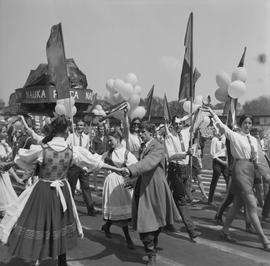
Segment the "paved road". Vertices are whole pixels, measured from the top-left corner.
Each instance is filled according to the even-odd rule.
[[[180,231],[176,233],[169,233],[163,232],[160,237],[158,256],[158,265],[173,266],[173,265],[186,266],[239,266],[270,265],[270,253],[263,251],[261,248],[256,235],[245,233],[244,228],[243,215],[239,214],[233,224],[232,235],[238,239],[238,243],[232,244],[220,241],[218,232],[222,227],[216,226],[213,220],[215,209],[202,202],[195,204],[190,206],[191,215],[203,234],[194,244],[190,241],[182,223],[176,225]],[[83,226],[85,234],[85,238],[78,241],[78,247],[70,252],[68,256],[70,266],[101,265],[124,265],[145,265],[144,250],[136,232],[131,231],[131,234],[136,246],[136,250],[131,250],[127,249],[123,235],[120,228],[115,226],[111,228],[113,235],[113,239],[107,239],[100,230],[100,228],[103,222],[101,213],[95,217],[86,216],[86,209],[82,200],[81,196],[76,196],[76,201]],[[0,266],[28,266],[30,265],[18,259],[12,259],[8,256],[6,247],[0,247]],[[103,177],[99,175],[98,182],[98,191],[93,192],[93,197],[96,203],[97,209],[101,210],[101,193]],[[217,188],[217,194],[215,201],[220,202],[225,192],[225,184],[222,177]],[[211,172],[205,171],[203,177],[203,181],[208,189],[211,176]],[[56,262],[50,260],[42,262],[41,266],[55,266]],[[270,233],[270,225],[264,224],[263,225],[268,236]],[[196,189],[195,196],[200,197],[198,190]]]

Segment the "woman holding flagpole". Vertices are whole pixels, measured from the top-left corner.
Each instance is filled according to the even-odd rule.
[[[253,192],[253,188],[255,173],[257,171],[265,170],[260,164],[258,160],[258,144],[257,139],[250,135],[250,129],[252,128],[253,122],[252,117],[247,115],[242,115],[239,120],[239,125],[241,129],[239,133],[233,131],[223,124],[216,114],[212,110],[209,106],[206,108],[211,114],[215,123],[225,130],[225,135],[230,141],[231,152],[234,158],[233,173],[231,183],[231,189],[234,196],[233,206],[232,206],[227,215],[221,234],[221,238],[230,242],[237,242],[229,234],[229,228],[234,219],[235,215],[245,203],[247,213],[250,218],[252,224],[258,234],[264,250],[270,251],[270,241],[264,233],[258,217],[256,199]]]

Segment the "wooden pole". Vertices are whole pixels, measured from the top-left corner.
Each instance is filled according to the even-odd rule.
[[[190,26],[191,30],[190,43],[190,103],[191,101],[190,108],[190,115],[191,113],[190,122],[190,129],[192,129],[193,120],[192,117],[193,107],[192,109],[194,95],[193,94],[193,12],[191,12],[190,17]],[[190,178],[192,178],[192,167],[193,169],[192,162],[192,155],[190,155]],[[192,130],[190,130],[190,137],[189,148],[193,147],[192,146],[192,142],[193,134]]]

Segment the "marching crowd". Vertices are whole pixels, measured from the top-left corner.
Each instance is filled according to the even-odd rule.
[[[253,128],[252,116],[242,115],[237,128],[230,128],[222,122],[210,107],[202,107],[211,117],[214,130],[210,151],[212,158],[213,175],[208,196],[206,194],[201,175],[202,167],[203,145],[199,130],[195,130],[188,124],[190,116],[173,117],[171,124],[167,121],[158,127],[137,117],[130,121],[126,115],[120,126],[110,127],[105,123],[99,123],[95,129],[85,126],[84,120],[76,120],[75,129],[65,116],[58,116],[51,119],[51,123],[40,129],[22,116],[0,123],[0,155],[1,159],[0,194],[0,241],[8,246],[10,254],[37,265],[42,260],[47,258],[58,259],[58,266],[67,266],[66,254],[69,249],[76,246],[77,237],[83,237],[83,232],[74,199],[75,193],[81,192],[89,216],[95,216],[96,212],[89,184],[89,172],[94,176],[94,186],[96,186],[97,173],[102,169],[106,170],[102,196],[102,208],[104,223],[101,228],[107,238],[112,238],[111,225],[121,226],[129,250],[136,248],[128,231],[131,225],[138,232],[148,258],[148,265],[155,265],[159,234],[163,228],[172,231],[176,230],[174,224],[180,221],[184,223],[191,241],[201,235],[189,213],[188,203],[193,202],[191,179],[197,182],[201,192],[203,201],[210,205],[215,204],[214,199],[216,185],[222,173],[226,183],[226,195],[215,216],[216,223],[223,226],[219,236],[225,241],[236,242],[229,234],[229,229],[236,214],[243,208],[245,213],[246,231],[257,233],[265,251],[270,251],[270,241],[263,231],[257,210],[258,206],[262,207],[262,220],[270,223],[270,139],[262,138],[258,129]],[[26,187],[19,197],[14,190],[10,178]],[[224,221],[222,213],[231,205]],[[14,127],[15,120],[20,121],[21,127]]]

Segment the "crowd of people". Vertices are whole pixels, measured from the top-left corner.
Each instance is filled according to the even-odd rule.
[[[112,238],[111,225],[117,225],[121,227],[126,240],[127,248],[134,250],[135,246],[129,232],[131,226],[138,232],[148,258],[148,265],[157,265],[156,258],[159,234],[164,229],[171,231],[177,230],[174,225],[179,221],[183,221],[191,241],[202,235],[190,216],[188,204],[194,201],[192,190],[192,180],[198,183],[205,204],[215,205],[214,196],[217,183],[222,173],[225,180],[227,193],[215,216],[216,223],[223,226],[219,236],[225,241],[236,242],[229,234],[229,229],[237,212],[243,207],[245,211],[246,230],[257,233],[264,249],[270,252],[270,241],[264,233],[257,212],[258,204],[262,209],[262,220],[270,223],[270,140],[261,136],[259,131],[253,128],[252,117],[243,115],[240,119],[238,128],[230,128],[222,122],[210,107],[203,107],[205,112],[211,117],[214,130],[210,151],[212,158],[213,175],[208,196],[201,179],[203,147],[199,130],[192,132],[193,128],[189,124],[190,116],[181,117],[176,116],[170,121],[158,126],[137,117],[130,121],[126,114],[120,126],[111,126],[106,122],[101,122],[95,127],[87,127],[82,119],[76,120],[75,129],[65,115],[54,117],[49,124],[39,128],[22,116],[0,122],[0,167],[1,171],[0,182],[0,241],[7,245],[11,255],[38,265],[40,261],[47,258],[58,259],[58,266],[67,266],[66,254],[69,249],[76,246],[77,237],[84,237],[74,198],[75,193],[81,193],[89,216],[97,215],[91,193],[89,174],[94,175],[94,186],[97,186],[97,173],[102,169],[106,169],[102,195],[102,208],[104,223],[101,228],[107,238]],[[24,191],[18,196],[14,190],[10,177],[25,187]],[[223,223],[223,213],[230,204],[232,205]]]

